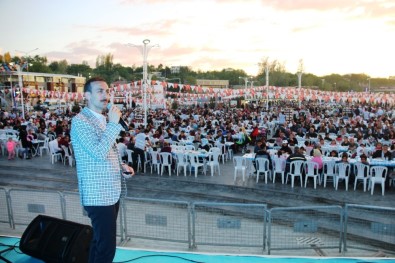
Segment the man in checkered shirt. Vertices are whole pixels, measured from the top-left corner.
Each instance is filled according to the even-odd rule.
[[[122,172],[125,171],[133,175],[135,171],[130,167],[121,163],[120,157],[115,142],[117,137],[122,129],[122,127],[119,123],[121,113],[116,106],[110,106],[108,113],[108,123],[106,117],[102,115],[103,110],[106,109],[108,97],[108,84],[101,78],[96,77],[88,80],[84,87],[84,94],[87,101],[87,106],[76,116],[72,120],[71,135],[71,139],[75,155],[79,188],[82,205],[87,212],[92,224],[93,230],[93,237],[90,248],[89,262],[112,262],[115,255],[116,243],[116,223],[119,207],[119,200],[121,195],[122,181]]]

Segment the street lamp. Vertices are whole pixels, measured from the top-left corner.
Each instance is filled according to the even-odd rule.
[[[34,49],[29,51],[25,51],[15,50],[17,52],[24,53],[26,57],[26,60],[27,70],[26,70],[28,73],[29,69],[29,65],[28,58],[29,60],[28,55],[34,51],[38,50],[40,48],[36,48]]]
[[[269,70],[270,72],[269,67],[269,66],[267,63],[265,68],[266,76],[266,86],[267,96],[266,109],[268,113],[269,111]]]
[[[371,81],[370,83],[371,78],[366,79],[368,80],[368,91],[370,94],[371,90]]]
[[[147,71],[147,60],[148,52],[154,47],[159,47],[159,45],[149,45],[150,41],[149,39],[145,39],[144,41],[143,39],[143,45],[140,45],[128,44],[128,46],[134,47],[138,48],[141,52],[143,56],[143,90],[144,96],[143,100],[144,114],[144,127],[148,126],[147,125],[147,76],[148,76]]]
[[[245,84],[245,90],[246,92],[248,81],[249,83],[248,79],[250,78],[246,77],[239,77],[239,79],[243,79]]]
[[[301,106],[301,101],[300,97],[301,85],[302,76],[303,72],[302,71],[298,71],[297,74],[298,78],[298,82],[299,98],[299,109]]]
[[[10,63],[10,65],[12,65],[16,67],[17,69],[18,77],[18,81],[20,90],[21,98],[22,115],[23,120],[24,119],[25,119],[24,109],[24,105],[23,90],[23,86],[22,77],[21,68],[19,64]]]

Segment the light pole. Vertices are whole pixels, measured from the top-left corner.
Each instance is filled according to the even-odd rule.
[[[18,77],[18,81],[20,90],[21,98],[22,115],[22,118],[25,119],[24,109],[24,105],[23,90],[23,86],[22,77],[21,68],[19,64],[15,64],[15,66],[17,69]],[[11,62],[10,64],[12,65]]]
[[[129,46],[139,48],[143,56],[143,97],[144,117],[144,127],[148,126],[147,125],[147,93],[146,95],[147,89],[147,75],[148,77],[147,68],[147,60],[148,52],[154,47],[160,47],[156,44],[157,45],[149,45],[150,41],[149,39],[145,39],[144,41],[143,39],[143,45],[140,45],[128,44]]]
[[[371,78],[366,79],[368,80],[368,91],[370,94],[371,90],[371,81],[370,83]]]
[[[26,57],[26,60],[27,70],[25,71],[29,72],[29,68],[28,55],[34,51],[38,50],[40,48],[36,48],[34,49],[29,51],[25,51],[15,50],[17,52],[24,53]]]
[[[322,90],[324,90],[325,83],[325,79],[321,79],[322,81]]]
[[[266,76],[266,86],[267,96],[266,109],[268,113],[269,111],[269,65],[267,64],[265,68]]]
[[[301,84],[302,76],[303,72],[302,71],[298,71],[297,74],[298,78],[298,82],[299,98],[299,109],[301,106],[300,94],[301,88]]]
[[[249,81],[247,80],[250,78],[246,77],[239,77],[239,79],[243,79],[245,84],[245,92],[247,89],[247,85]]]
[[[334,85],[336,91],[336,82],[334,82]]]

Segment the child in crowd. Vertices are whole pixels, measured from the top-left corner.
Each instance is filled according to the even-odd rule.
[[[16,154],[16,150],[17,142],[13,141],[14,140],[10,137],[7,142],[6,145],[6,146],[8,153],[8,160],[10,160],[14,159]]]

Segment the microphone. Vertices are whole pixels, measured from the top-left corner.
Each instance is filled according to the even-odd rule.
[[[126,122],[120,117],[119,122],[125,131],[129,131],[129,128]],[[113,104],[109,103],[107,105],[107,109],[110,110],[110,109],[112,105]]]

